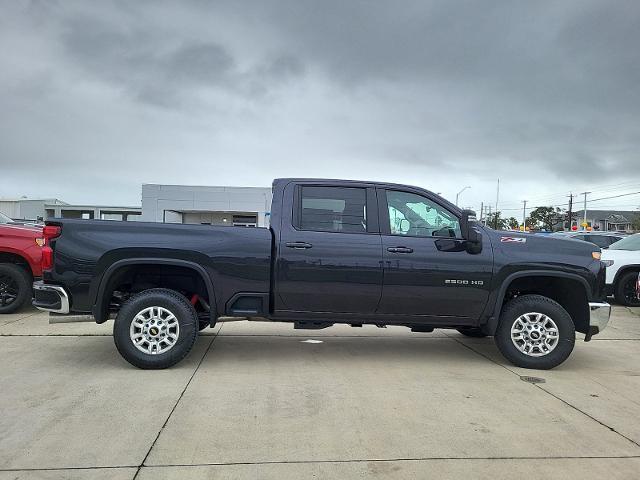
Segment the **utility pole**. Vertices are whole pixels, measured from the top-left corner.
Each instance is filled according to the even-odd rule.
[[[572,211],[573,199],[573,195],[570,191],[569,199],[568,212],[568,230],[571,231],[572,229]]]
[[[524,207],[523,208],[523,231],[526,231],[526,208],[527,200],[523,200]]]
[[[499,196],[500,182],[498,177],[497,182],[497,188],[496,199],[495,216],[494,229],[498,230],[498,206]]]
[[[593,192],[582,192],[581,195],[584,195],[584,216],[583,223],[586,224],[587,222],[587,195]],[[585,227],[584,227],[585,229],[587,228]]]
[[[479,220],[481,224],[482,222],[484,210],[484,202],[481,202],[480,216]]]

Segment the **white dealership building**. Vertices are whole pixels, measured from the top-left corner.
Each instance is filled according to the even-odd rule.
[[[142,212],[141,221],[194,224],[250,226],[266,226],[270,212],[272,195],[270,187],[193,186],[173,185],[143,184],[142,189]]]
[[[15,220],[36,222],[52,218],[72,218],[197,224],[246,226],[251,227],[268,225],[272,196],[270,187],[197,186],[149,184],[143,184],[141,194],[142,206],[72,205],[55,198],[47,199],[20,198],[16,199],[0,199],[0,212]]]

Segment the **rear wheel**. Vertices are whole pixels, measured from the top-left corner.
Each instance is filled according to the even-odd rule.
[[[570,316],[562,306],[550,298],[538,295],[522,295],[508,302],[504,307],[501,313],[499,325],[494,337],[496,344],[503,355],[516,366],[535,369],[551,369],[565,361],[572,352],[575,341],[575,326]]]
[[[638,282],[639,282],[638,276],[640,272],[632,271],[624,274],[617,280],[614,291],[616,301],[626,306],[640,306],[640,295]]]
[[[32,283],[30,274],[23,268],[14,264],[0,264],[0,314],[6,314],[15,312],[25,305],[32,297]]]
[[[185,297],[175,291],[166,289],[151,289],[142,292],[128,300],[121,308],[116,318],[114,326],[114,342],[121,355],[131,364],[141,369],[161,369],[171,367],[186,357],[195,342],[198,332],[198,318],[195,309]]]

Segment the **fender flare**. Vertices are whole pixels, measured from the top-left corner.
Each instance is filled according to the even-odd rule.
[[[616,273],[612,283],[612,287],[615,288],[615,285],[622,275],[626,274],[629,270],[634,271],[640,271],[640,264],[635,264],[631,263],[633,264],[627,264],[623,266],[620,267]]]
[[[139,258],[131,258],[119,260],[110,265],[102,275],[96,292],[95,301],[92,312],[98,323],[101,323],[107,320],[106,307],[104,304],[104,296],[109,280],[118,269],[126,266],[147,264],[152,265],[168,265],[186,267],[198,273],[204,282],[206,287],[209,298],[210,310],[210,325],[213,326],[217,318],[217,311],[215,293],[211,279],[204,267],[196,263],[185,260],[168,258],[144,257]]]
[[[543,270],[526,270],[515,272],[509,275],[503,280],[496,298],[494,306],[493,314],[489,319],[484,329],[491,335],[495,334],[498,326],[502,304],[508,287],[516,278],[531,277],[558,277],[572,280],[576,280],[583,285],[588,299],[591,298],[589,282],[582,277],[576,274],[566,272],[562,272]]]
[[[3,246],[0,250],[0,254],[5,253],[3,254],[13,255],[21,259],[28,268],[30,273],[32,277],[38,277],[40,276],[35,274],[34,263],[27,255],[25,255],[24,251],[13,248],[14,247]]]

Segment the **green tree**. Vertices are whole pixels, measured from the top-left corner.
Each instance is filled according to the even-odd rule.
[[[515,230],[519,228],[519,224],[518,220],[514,217],[510,217],[507,221],[507,225],[510,229],[514,229]]]
[[[538,207],[531,211],[527,223],[530,228],[536,228],[539,226],[547,230],[553,230],[555,226],[562,223],[563,217],[560,208],[548,207]]]
[[[486,218],[486,225],[492,228],[499,230],[503,230],[507,228],[507,221],[501,217],[501,212],[499,211],[497,212],[488,214]]]

